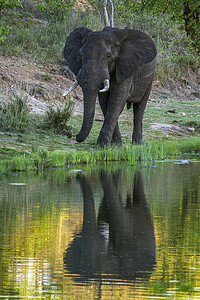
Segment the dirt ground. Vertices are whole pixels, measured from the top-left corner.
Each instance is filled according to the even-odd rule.
[[[62,96],[63,92],[71,86],[74,78],[71,72],[64,63],[59,65],[50,65],[52,64],[41,65],[22,58],[10,57],[5,57],[0,55],[0,101],[5,101],[12,95],[20,94],[21,95],[28,95],[28,103],[32,113],[44,114],[49,104],[58,101],[62,103],[64,99]],[[158,81],[154,81],[152,92],[150,98],[150,104],[155,98],[172,97],[175,99],[191,100],[200,99],[200,78],[195,77],[191,73],[190,79],[184,78],[179,83],[163,88]],[[79,86],[73,93],[73,97],[75,102],[74,114],[83,114],[83,104],[82,91]],[[163,124],[159,124],[163,131]],[[168,130],[167,125],[165,130]],[[170,130],[174,130],[171,127]]]
[[[42,65],[32,62],[30,62],[25,59],[21,59],[13,57],[11,59],[10,57],[6,58],[0,55],[0,89],[1,93],[0,97],[0,101],[5,101],[10,95],[14,94],[27,95],[28,97],[28,102],[32,113],[44,114],[47,108],[47,105],[54,101],[58,101],[62,102],[64,100],[62,96],[63,92],[71,86],[73,82],[73,74],[67,68],[65,65],[52,65],[50,64]],[[72,93],[76,103],[75,108],[75,113],[82,113],[82,92],[80,86]]]

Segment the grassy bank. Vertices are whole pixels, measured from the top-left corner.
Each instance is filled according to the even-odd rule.
[[[142,163],[142,165],[151,165],[156,160],[160,160],[179,157],[186,153],[196,153],[200,151],[200,140],[197,136],[192,138],[161,142],[153,140],[146,141],[144,145],[124,146],[121,148],[114,148],[110,147],[103,150],[84,150],[76,151],[78,150],[49,151],[46,149],[41,149],[19,155],[15,155],[9,159],[0,160],[0,173],[8,173],[12,171],[27,171],[31,170],[40,171],[50,168],[67,166],[75,164],[95,164],[98,162],[125,161],[130,165],[136,165]]]
[[[133,120],[132,111],[125,109],[120,118],[119,125],[122,136],[123,147],[119,149],[115,148],[110,148],[103,150],[93,150],[96,144],[97,138],[103,123],[103,117],[97,104],[95,120],[90,134],[86,140],[82,143],[76,143],[75,138],[81,127],[82,121],[82,115],[70,115],[69,119],[68,112],[72,113],[71,106],[67,109],[65,114],[67,122],[63,128],[63,111],[59,111],[58,115],[53,112],[49,115],[40,115],[30,114],[26,108],[26,105],[22,106],[17,98],[18,107],[24,108],[19,111],[19,116],[16,115],[16,106],[7,108],[8,119],[5,113],[6,109],[2,110],[2,117],[0,121],[5,125],[4,130],[0,131],[0,173],[8,173],[13,171],[42,170],[54,167],[60,167],[75,164],[96,164],[97,162],[118,161],[125,161],[132,165],[138,164],[151,165],[155,160],[162,159],[179,157],[184,153],[192,153],[200,151],[200,145],[199,100],[188,101],[164,99],[151,99],[146,108],[143,123],[143,127],[144,145],[140,146],[136,145],[134,146],[130,145],[133,126]],[[16,121],[8,124],[6,123],[9,118]],[[157,130],[153,127],[155,124],[162,125]],[[15,119],[11,118],[14,112]],[[19,126],[24,130],[19,131]],[[193,129],[193,131],[188,131],[188,128]],[[64,129],[69,128],[67,132]]]

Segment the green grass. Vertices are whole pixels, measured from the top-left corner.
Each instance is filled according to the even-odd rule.
[[[197,137],[193,137],[188,139],[182,139],[162,142],[153,140],[146,141],[144,145],[134,145],[124,146],[121,148],[117,148],[109,147],[103,150],[79,150],[81,151],[73,150],[60,150],[50,151],[46,149],[37,149],[29,153],[25,153],[13,157],[9,159],[0,160],[0,173],[8,173],[14,171],[27,171],[31,170],[40,171],[50,168],[59,167],[75,164],[92,164],[94,165],[99,162],[120,162],[124,161],[131,165],[135,165],[139,164],[146,165],[151,165],[156,160],[160,160],[178,157],[185,153],[192,153],[200,151],[200,139]]]
[[[186,152],[190,153],[199,150],[200,137],[199,108],[199,100],[190,101],[163,99],[155,99],[148,104],[145,112],[143,125],[144,146],[131,146],[131,139],[133,124],[133,120],[132,111],[125,109],[120,119],[119,124],[122,137],[123,147],[120,149],[111,148],[93,151],[101,128],[103,123],[103,118],[97,114],[91,132],[86,140],[82,143],[76,143],[75,138],[81,127],[82,123],[82,115],[74,115],[67,124],[71,129],[71,138],[65,134],[60,134],[54,130],[50,129],[44,129],[44,116],[29,115],[29,131],[25,132],[0,132],[0,168],[1,172],[9,172],[15,170],[42,170],[48,168],[65,166],[65,165],[82,163],[87,164],[95,164],[96,162],[121,161],[126,161],[130,164],[142,163],[143,165],[150,164],[157,159],[162,159],[179,156]],[[152,130],[151,125],[155,123],[172,124],[180,127],[182,131],[165,134],[160,131]],[[177,112],[184,112],[185,116],[166,112],[173,109]],[[195,132],[187,132],[187,127],[195,127]]]

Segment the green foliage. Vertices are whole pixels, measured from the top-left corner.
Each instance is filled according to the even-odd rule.
[[[2,11],[4,9],[13,9],[17,7],[22,7],[21,1],[19,0],[0,0],[0,11]]]
[[[94,15],[87,12],[84,13],[80,11],[73,11],[69,13],[66,12],[67,18],[61,22],[51,18],[51,22],[41,22],[34,20],[28,19],[24,19],[12,18],[10,25],[14,29],[10,31],[5,43],[2,45],[1,52],[3,55],[7,55],[12,56],[12,55],[26,57],[26,56],[30,57],[38,62],[42,63],[47,62],[54,63],[63,60],[63,52],[64,44],[66,40],[68,34],[75,28],[80,26],[84,26],[98,30],[100,21],[99,16]]]
[[[11,28],[10,26],[6,26],[5,24],[1,24],[0,22],[0,43],[4,42],[5,39],[9,32]]]
[[[9,33],[11,28],[8,24],[7,26],[7,20],[5,18],[1,18],[1,13],[2,15],[4,10],[13,9],[17,7],[21,7],[22,6],[20,1],[18,0],[0,0],[0,43],[4,42],[4,41],[6,37]]]
[[[7,104],[1,104],[0,107],[0,127],[2,130],[11,131],[24,132],[28,129],[29,119],[29,109],[27,101],[27,96],[15,95],[13,96],[12,96]]]
[[[53,104],[49,105],[45,118],[44,123],[45,128],[51,128],[56,130],[56,132],[68,133],[69,128],[68,123],[72,115],[74,106],[74,102],[70,99],[72,98],[67,98],[63,105],[55,104]]]
[[[151,13],[158,16],[160,14],[164,16],[166,14],[181,25],[183,26],[187,34],[190,35],[196,48],[199,49],[200,45],[199,34],[200,36],[200,4],[199,0],[192,0],[194,1],[186,0],[175,0],[171,1],[167,0],[157,0],[153,1],[125,1],[126,9],[133,13],[138,13],[142,12]]]
[[[72,8],[75,3],[75,0],[49,0],[51,1],[40,2],[35,6],[40,9],[40,11],[44,13],[50,18],[54,18],[58,20],[62,20],[67,16],[67,12],[69,12],[69,9]]]

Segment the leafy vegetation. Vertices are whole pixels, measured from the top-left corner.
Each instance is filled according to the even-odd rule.
[[[0,43],[4,42],[4,41],[6,37],[9,33],[11,28],[8,24],[7,26],[7,19],[4,15],[4,12],[8,12],[13,9],[18,7],[22,7],[20,0],[1,0],[0,3],[0,17],[1,15],[0,22]]]
[[[48,18],[53,18],[59,20],[63,20],[65,17],[66,19],[67,14],[69,11],[69,9],[73,7],[75,3],[75,0],[64,0],[66,1],[60,0],[52,0],[50,1],[46,1],[40,2],[35,6],[38,8],[39,8],[41,12],[45,13]]]
[[[27,96],[19,95],[15,94],[10,97],[10,102],[6,103],[0,104],[0,128],[7,131],[15,131],[24,132],[28,129],[29,119],[29,109],[27,100]]]
[[[154,15],[162,14],[160,15],[165,16],[166,14],[181,25],[182,25],[188,35],[190,35],[195,46],[198,48],[200,45],[199,37],[200,33],[200,4],[198,0],[192,0],[194,1],[186,0],[176,0],[170,1],[162,0],[148,1],[141,0],[143,1],[132,1],[126,0],[125,2],[126,10],[136,13],[140,12],[145,13],[152,13],[152,11]]]
[[[69,134],[68,130],[70,129],[68,125],[70,119],[72,115],[74,106],[74,102],[72,101],[70,97],[68,97],[62,105],[54,103],[50,105],[48,105],[48,109],[45,116],[44,123],[44,127],[47,128],[51,128],[56,130],[56,132]]]

